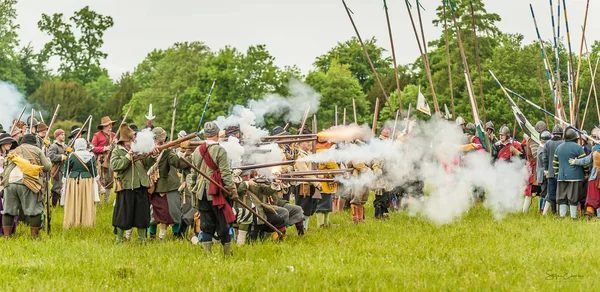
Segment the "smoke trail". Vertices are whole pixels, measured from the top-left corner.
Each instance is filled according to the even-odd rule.
[[[219,143],[226,151],[229,159],[230,161],[231,167],[237,167],[242,165],[242,158],[245,152],[245,151],[244,147],[240,145],[239,141],[240,140],[235,137],[229,137],[228,141]]]
[[[372,136],[372,132],[370,128],[365,125],[361,126],[353,124],[348,126],[335,126],[327,130],[318,133],[318,136],[322,138],[327,141],[336,143],[341,142],[350,142],[356,139],[360,139],[361,141],[365,141],[369,140]]]

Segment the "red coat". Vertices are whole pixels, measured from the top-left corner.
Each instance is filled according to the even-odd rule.
[[[92,144],[94,147],[93,152],[96,156],[100,155],[104,153],[104,147],[109,145],[111,141],[108,141],[109,136],[100,131],[100,132],[95,133],[92,140]],[[112,139],[115,139],[116,135],[115,133],[111,133],[112,137]]]

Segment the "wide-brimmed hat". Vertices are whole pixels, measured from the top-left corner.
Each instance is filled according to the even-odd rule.
[[[40,122],[37,126],[37,132],[41,132],[47,130],[48,130],[48,126],[43,122]]]
[[[98,130],[102,130],[105,126],[112,125],[113,125],[118,121],[114,121],[109,118],[111,117],[106,116],[104,117],[102,117],[100,123],[97,127]]]
[[[129,127],[127,123],[124,123],[120,125],[119,134],[119,142],[132,142],[135,136],[135,132]]]
[[[81,131],[81,135],[85,134],[88,131],[84,130],[81,130],[81,128],[79,126],[75,125],[73,126],[72,126],[70,134],[68,137],[69,139],[73,139],[74,137],[78,135],[79,131]]]
[[[284,128],[280,126],[276,126],[272,131],[272,135],[275,136],[279,136],[290,135]]]
[[[3,133],[1,134],[0,135],[0,145],[11,144],[15,142],[15,138],[14,140],[11,135],[7,133]]]

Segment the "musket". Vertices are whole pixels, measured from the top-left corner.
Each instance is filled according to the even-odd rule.
[[[405,135],[408,134],[410,123],[410,119],[412,107],[412,104],[409,103],[409,107],[407,115],[407,120],[405,130],[404,128],[403,132]]]
[[[93,116],[90,120],[90,123],[88,124],[88,128],[86,140],[89,142],[87,143],[90,143],[90,139],[91,127],[93,119]]]
[[[199,132],[203,122],[208,105],[210,101],[213,90],[216,83],[216,78],[213,82],[211,87],[206,101],[204,107],[203,112],[200,119],[199,123],[197,127],[197,131],[195,132]]]
[[[220,184],[215,181],[209,176],[188,160],[181,158],[181,160],[188,165],[193,169],[199,174],[208,180],[213,184],[217,186],[222,192],[232,197],[232,195],[229,191]],[[275,232],[282,238],[284,237],[284,234],[255,211],[239,199],[235,199],[234,201],[241,205],[241,206],[249,211],[271,229]]]
[[[295,160],[292,160],[288,161],[283,161],[272,163],[256,164],[252,165],[248,165],[237,167],[233,168],[235,169],[246,170],[254,169],[267,168],[277,166],[290,165],[295,163]]]
[[[54,113],[50,123],[48,126],[48,130],[45,136],[44,135],[44,139],[45,141],[48,137],[51,129],[54,124],[55,121],[59,110],[61,106],[59,105],[61,104],[57,104],[57,106]]]
[[[281,145],[286,144],[290,144],[304,142],[310,142],[318,140],[316,136],[313,137],[309,138],[296,139],[280,140],[278,140],[266,142],[261,143],[261,145],[265,145],[269,144],[274,143]]]
[[[313,116],[312,127],[312,131],[313,133],[317,133],[317,118],[315,113]],[[316,138],[312,143],[312,153],[315,154],[316,154]],[[311,164],[312,170],[316,170],[318,166],[315,162]]]
[[[38,111],[40,117],[40,121],[44,123],[45,123],[43,116],[41,112],[42,111]]]
[[[8,133],[12,135],[13,128],[15,127],[17,122],[21,119],[23,115],[25,110],[26,110],[26,105],[22,110],[20,114],[17,119],[13,121],[13,123],[10,128],[10,133]]]
[[[122,125],[125,123],[128,116],[131,110],[131,105],[128,109],[121,122],[119,125],[119,128],[118,128],[116,133],[115,133],[114,137],[117,138],[120,132],[121,126]],[[109,136],[110,142],[112,144],[117,142],[112,139],[112,135]]]
[[[294,177],[281,177],[276,179],[280,181],[291,182],[336,182],[336,180],[335,179],[327,178],[312,178]]]
[[[286,173],[282,173],[281,176],[286,177],[300,176],[311,175],[330,175],[343,174],[349,172],[351,172],[355,169],[351,168],[348,168],[344,169],[323,170],[306,171],[292,172]]]
[[[32,107],[32,110],[30,118],[29,131],[28,133],[32,134],[33,123],[35,111]]]
[[[287,139],[306,138],[316,138],[317,136],[317,134],[315,133],[313,134],[308,134],[292,135],[288,135],[270,136],[266,136],[261,138],[261,140],[282,140]]]
[[[176,94],[174,98],[173,109],[173,113],[171,127],[170,136],[170,142],[173,141],[174,132],[175,124],[176,113],[177,103],[177,98],[178,94]]]
[[[177,146],[183,142],[188,141],[197,137],[197,133],[193,133],[186,136],[162,145],[156,148],[160,151],[162,151],[169,148]],[[153,154],[150,152],[148,153],[137,155],[135,155],[132,160],[135,162],[143,159]]]
[[[307,106],[305,110],[301,126],[299,129],[297,134],[299,134],[301,135],[303,131],[306,124],[306,120],[307,120],[310,109],[310,104],[307,104]]]
[[[378,134],[377,133],[377,125],[379,110],[379,98],[377,98],[376,101],[374,112],[373,125],[372,130],[374,135]]]

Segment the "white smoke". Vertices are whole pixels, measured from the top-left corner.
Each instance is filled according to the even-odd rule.
[[[320,137],[327,141],[336,143],[341,142],[349,142],[359,138],[362,141],[366,141],[372,137],[372,132],[370,128],[366,125],[361,126],[354,124],[346,126],[334,126],[327,130],[323,131],[319,133],[319,137]]]
[[[240,145],[239,139],[233,137],[229,137],[228,141],[218,143],[226,150],[231,166],[232,167],[238,167],[242,165],[242,158],[245,152],[244,147]]]
[[[514,158],[512,163],[500,162],[491,165],[491,156],[486,152],[472,152],[463,156],[460,147],[464,142],[464,135],[454,124],[446,121],[418,122],[403,142],[397,141],[373,139],[368,143],[326,150],[302,159],[302,161],[320,162],[333,161],[340,163],[371,163],[374,159],[383,160],[384,180],[395,186],[409,186],[423,180],[429,192],[420,200],[414,200],[412,211],[423,215],[438,224],[447,224],[463,215],[471,208],[477,187],[486,191],[486,198],[484,206],[491,210],[495,219],[502,219],[506,214],[519,211],[522,204],[524,191],[527,181],[527,171],[522,161]],[[339,180],[341,184],[371,186],[376,179],[368,173],[357,178]],[[411,195],[416,195],[413,190]]]
[[[154,139],[154,135],[149,128],[146,128],[136,134],[135,141],[132,143],[131,148],[135,154],[144,154],[149,153],[153,150],[155,146]]]
[[[274,94],[269,94],[260,100],[249,100],[248,106],[256,116],[256,121],[258,125],[263,125],[265,115],[269,114],[274,117],[283,117],[285,121],[293,123],[301,123],[307,106],[310,107],[309,116],[317,112],[320,104],[320,100],[322,96],[309,86],[297,80],[291,80],[288,85],[290,96],[284,97]]]
[[[24,96],[20,93],[18,89],[14,84],[4,81],[0,81],[0,102],[2,105],[2,113],[0,116],[0,124],[2,124],[4,131],[9,132],[9,128],[12,124],[13,120],[18,118],[18,116],[25,105],[26,104]],[[25,117],[21,118],[24,119]]]

